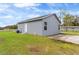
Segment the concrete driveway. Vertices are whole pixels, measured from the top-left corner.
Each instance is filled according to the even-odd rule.
[[[64,35],[58,34],[60,35],[50,36],[48,37],[51,38],[56,38],[56,39],[68,42],[73,42],[71,43],[79,44],[79,36],[75,35]]]

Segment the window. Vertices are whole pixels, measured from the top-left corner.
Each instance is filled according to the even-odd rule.
[[[44,26],[44,30],[47,30],[47,26]]]
[[[60,26],[58,26],[58,30],[60,30]]]
[[[44,25],[47,25],[47,22],[44,22]]]
[[[44,22],[44,30],[47,30],[47,22]]]

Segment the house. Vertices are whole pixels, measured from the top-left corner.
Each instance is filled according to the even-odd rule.
[[[42,16],[30,19],[28,19],[18,23],[18,30],[23,33],[33,34],[42,35],[49,35],[58,34],[60,31],[60,21],[56,15],[57,14],[50,14],[48,15]]]

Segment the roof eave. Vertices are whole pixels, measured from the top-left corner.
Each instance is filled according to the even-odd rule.
[[[33,22],[40,21],[44,19],[40,19],[38,20],[31,21],[23,22],[19,22],[18,24],[28,23]]]

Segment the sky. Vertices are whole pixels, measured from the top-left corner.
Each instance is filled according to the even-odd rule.
[[[2,27],[10,25],[17,24],[19,22],[27,19],[36,17],[49,14],[56,13],[58,15],[59,14],[59,10],[61,9],[65,10],[71,14],[74,15],[78,15],[79,17],[79,6],[78,8],[79,4],[75,3],[70,3],[72,4],[68,3],[70,4],[66,3],[0,3],[0,27]]]

